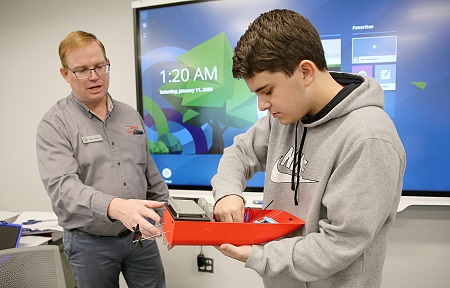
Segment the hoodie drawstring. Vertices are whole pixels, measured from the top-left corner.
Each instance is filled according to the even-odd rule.
[[[297,138],[298,134],[297,130],[299,122],[299,120],[296,124],[295,133],[295,138],[294,156],[294,160],[292,172],[291,185],[291,190],[294,191],[294,202],[297,207],[298,203],[298,188],[300,181],[300,176],[301,158],[303,147],[307,132],[307,127],[304,127],[303,133],[299,149],[298,148],[298,153],[295,153],[297,149]],[[297,170],[297,175],[296,173]]]

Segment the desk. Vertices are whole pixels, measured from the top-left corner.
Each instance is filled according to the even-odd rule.
[[[43,236],[35,235],[31,235],[27,236],[22,236],[19,241],[19,248],[24,247],[29,247],[42,245],[47,244],[52,240],[52,237]]]
[[[19,242],[19,247],[31,246],[44,245],[57,245],[59,248],[63,269],[67,288],[74,288],[77,286],[74,278],[71,272],[67,259],[66,255],[64,254],[63,235],[63,231],[57,231],[55,232],[47,232],[43,234],[37,234],[25,236],[22,236]],[[16,212],[0,211],[0,220],[12,223],[18,220],[22,221],[19,216],[23,216],[28,217],[27,212],[20,213]],[[49,215],[53,216],[53,212],[32,212],[34,218],[36,213],[45,215]],[[26,238],[28,237],[34,237],[32,238]]]

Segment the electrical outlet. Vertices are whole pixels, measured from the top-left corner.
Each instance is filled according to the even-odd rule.
[[[213,260],[212,258],[208,258],[204,257],[203,260],[203,262],[201,266],[199,264],[198,269],[199,272],[204,272],[213,273]]]

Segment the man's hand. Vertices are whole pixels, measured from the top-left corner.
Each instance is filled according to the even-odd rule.
[[[142,238],[150,240],[156,237],[161,237],[161,230],[150,223],[146,218],[150,218],[155,221],[155,225],[160,223],[161,219],[160,216],[151,208],[159,208],[163,207],[165,203],[156,201],[146,200],[130,199],[114,198],[110,203],[108,210],[108,218],[115,219],[121,221],[129,230],[133,231],[133,227],[136,227],[139,223],[139,229],[142,234]]]
[[[231,244],[223,244],[219,247],[219,251],[226,256],[240,261],[245,263],[247,260],[252,250],[252,246],[248,245],[239,246],[235,246]]]
[[[229,195],[219,199],[214,208],[214,212],[216,220],[222,222],[243,222],[244,212],[244,200],[240,196],[236,195]]]

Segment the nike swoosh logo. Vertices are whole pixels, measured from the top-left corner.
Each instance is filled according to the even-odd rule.
[[[280,156],[273,167],[270,180],[275,183],[290,183],[292,179],[292,175],[283,173],[282,172],[278,170],[278,166],[283,156]]]
[[[270,178],[272,182],[277,183],[291,183],[292,179],[292,175],[291,174],[287,174],[280,171],[279,172],[278,166],[283,156],[280,156],[277,160],[275,164],[272,169],[271,176]],[[313,180],[303,179],[301,175],[300,176],[300,183],[314,183],[319,181]]]

